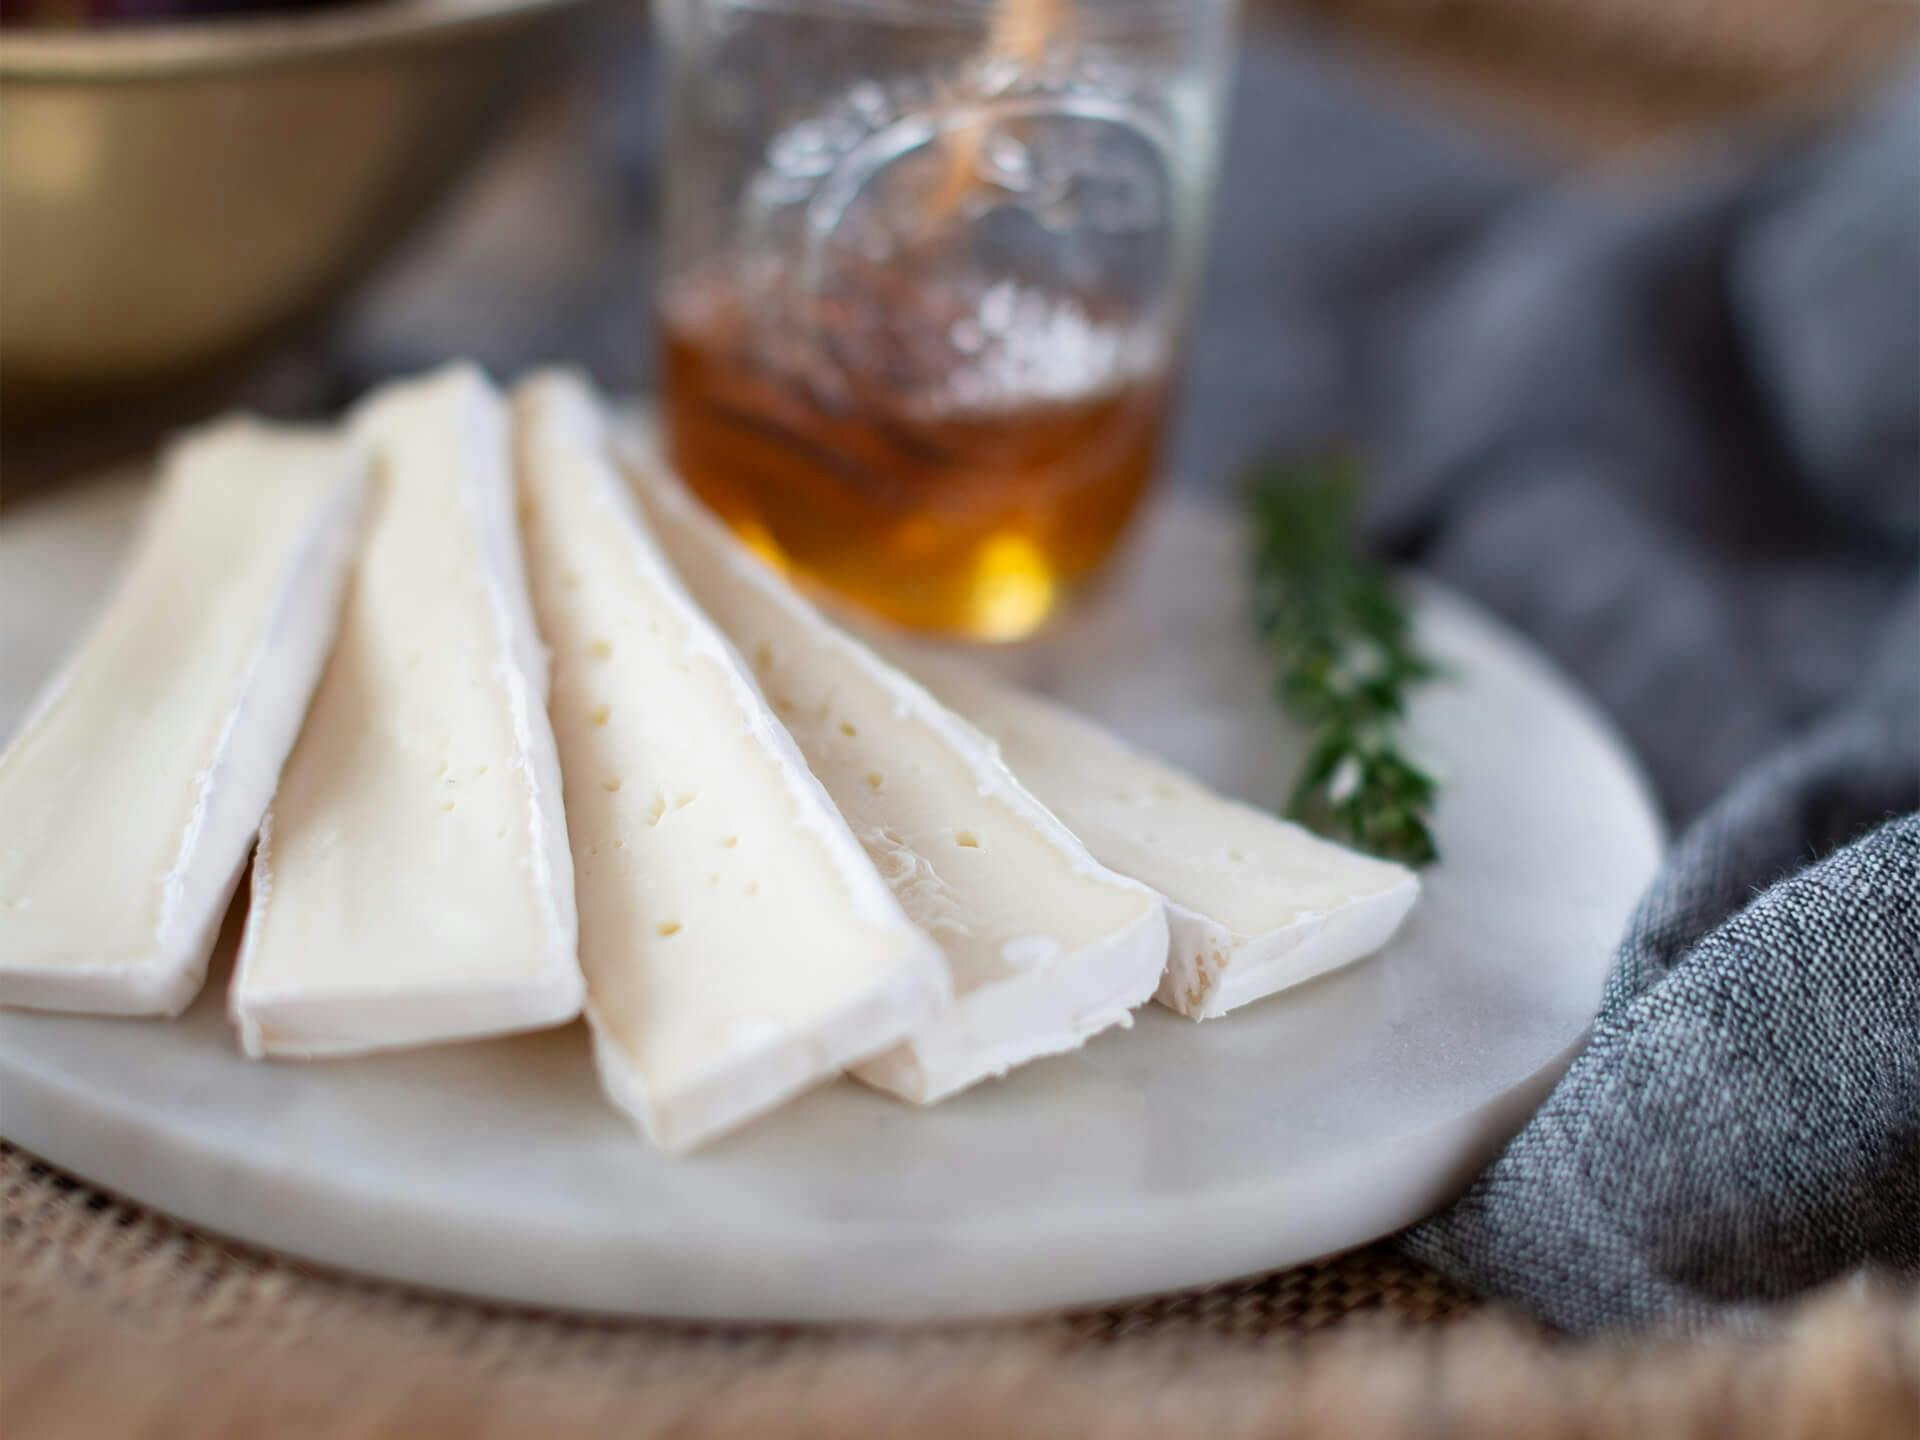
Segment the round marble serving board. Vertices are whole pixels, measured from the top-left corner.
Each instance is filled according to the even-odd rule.
[[[599,1096],[582,1027],[369,1060],[263,1065],[242,1058],[224,1017],[225,961],[191,1012],[173,1023],[0,1012],[0,1134],[87,1178],[226,1235],[370,1274],[511,1301],[650,1315],[768,1320],[976,1316],[1108,1300],[1298,1263],[1381,1236],[1436,1209],[1497,1151],[1567,1064],[1593,1014],[1613,946],[1662,849],[1661,828],[1639,771],[1595,711],[1526,644],[1457,597],[1419,584],[1422,636],[1458,678],[1427,691],[1413,718],[1419,748],[1447,779],[1436,826],[1443,855],[1408,926],[1381,956],[1201,1026],[1148,1005],[1134,1025],[921,1113],[847,1081],[820,1090],[688,1159],[654,1153]],[[1277,720],[1245,611],[1241,536],[1224,512],[1170,497],[1151,516],[1107,588],[1043,639],[995,661],[1231,793],[1267,806],[1283,799],[1299,744]],[[50,493],[0,518],[0,733],[9,733],[105,592],[139,511],[140,483],[129,477]]]

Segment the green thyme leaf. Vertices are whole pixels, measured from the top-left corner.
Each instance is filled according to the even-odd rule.
[[[1408,694],[1441,672],[1415,645],[1411,616],[1383,571],[1358,552],[1353,533],[1362,472],[1353,459],[1329,458],[1297,466],[1266,465],[1252,474],[1249,493],[1254,535],[1253,575],[1255,620],[1262,642],[1276,664],[1275,696],[1285,711],[1309,731],[1309,747],[1288,806],[1288,815],[1376,855],[1418,866],[1437,858],[1430,823],[1438,783],[1400,750]]]

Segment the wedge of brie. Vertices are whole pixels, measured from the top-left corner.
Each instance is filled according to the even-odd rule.
[[[1167,1007],[1197,1019],[1211,1018],[1370,954],[1387,942],[1420,894],[1414,872],[1346,849],[1253,807],[1227,799],[1060,705],[999,682],[977,667],[897,643],[884,646],[940,699],[996,739],[1010,768],[1104,863],[1153,887],[1167,900],[1172,939],[1170,960],[1157,997]]]
[[[147,525],[118,589],[78,652],[42,695],[0,762],[0,1003],[124,1014],[177,1014],[199,991],[215,936],[332,641],[365,500],[365,460],[350,444],[326,433],[231,420],[190,435],[171,449]]]
[[[551,714],[562,757],[581,920],[581,953],[599,1070],[609,1095],[660,1147],[681,1151],[724,1132],[901,1040],[946,1005],[949,985],[939,948],[910,922],[728,644],[695,605],[662,555],[609,450],[605,423],[590,390],[570,376],[545,375],[515,393],[518,471],[528,566],[540,627],[554,654]]]
[[[1146,887],[1108,871],[1006,770],[992,743],[903,674],[818,614],[788,583],[737,543],[654,458],[642,433],[624,434],[623,447],[662,539],[693,595],[747,657],[774,709],[910,916],[939,942],[951,969],[955,1002],[902,1045],[853,1070],[859,1078],[917,1103],[931,1103],[1036,1057],[1071,1050],[1106,1028],[1131,1024],[1130,1011],[1153,994],[1166,958],[1167,924],[1162,903]]]
[[[558,1025],[578,1014],[583,988],[576,957],[573,878],[562,809],[559,769],[545,708],[545,662],[529,607],[514,526],[508,418],[503,400],[477,371],[462,366],[384,390],[361,408],[352,426],[375,456],[373,516],[336,645],[262,830],[230,1010],[250,1055],[324,1056]]]

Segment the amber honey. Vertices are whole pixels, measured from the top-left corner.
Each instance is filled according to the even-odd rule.
[[[665,431],[671,458],[690,484],[752,544],[853,602],[908,627],[997,641],[1031,634],[1107,559],[1150,484],[1169,397],[1164,357],[1131,352],[1124,332],[1103,322],[1099,305],[1023,294],[1007,283],[995,288],[891,286],[870,274],[852,292],[801,295],[788,283],[751,285],[721,272],[678,286],[663,308]]]

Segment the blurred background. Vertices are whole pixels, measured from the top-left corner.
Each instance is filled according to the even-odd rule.
[[[654,378],[655,175],[661,146],[648,9],[634,0],[378,0],[298,6],[295,35],[276,32],[286,10],[177,26],[178,5],[5,0],[0,58],[0,410],[12,492],[139,444],[157,427],[233,399],[285,414],[324,413],[383,375],[468,352],[504,374],[536,359],[573,358],[615,389],[645,388]],[[1208,292],[1188,382],[1216,396],[1263,396],[1259,423],[1224,401],[1178,428],[1172,468],[1201,485],[1251,448],[1297,449],[1363,424],[1357,330],[1379,322],[1393,293],[1492,224],[1508,201],[1565,173],[1657,169],[1698,146],[1737,147],[1842,110],[1906,63],[1920,30],[1920,9],[1899,0],[1699,0],[1251,0],[1244,12]],[[1254,291],[1270,327],[1226,326],[1215,318]],[[102,332],[125,352],[102,354]]]

